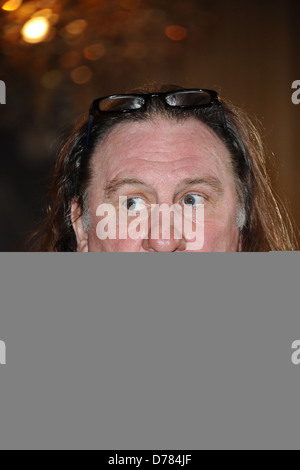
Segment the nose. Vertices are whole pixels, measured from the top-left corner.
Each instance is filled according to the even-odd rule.
[[[151,227],[148,234],[148,238],[145,238],[142,242],[142,246],[145,251],[152,252],[171,252],[184,251],[186,247],[186,242],[182,233],[175,229],[174,225],[170,225],[170,237],[166,238],[162,238],[162,230],[160,225],[159,230],[159,237],[152,233]]]

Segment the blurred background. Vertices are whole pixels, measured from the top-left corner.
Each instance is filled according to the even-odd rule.
[[[6,104],[0,104],[0,251],[23,251],[25,239],[40,220],[44,194],[57,153],[57,139],[69,129],[85,113],[94,98],[114,93],[121,93],[152,80],[164,83],[215,89],[262,122],[264,140],[270,156],[269,171],[275,187],[280,196],[287,200],[297,226],[300,227],[300,131],[300,106],[292,103],[292,83],[300,78],[300,4],[299,0],[178,0],[38,0],[30,1],[14,0],[0,1],[0,79],[6,83]]]

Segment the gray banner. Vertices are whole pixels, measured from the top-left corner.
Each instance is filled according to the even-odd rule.
[[[195,253],[182,255],[92,254],[1,253],[0,258],[0,339],[6,347],[6,364],[0,364],[0,449],[159,449],[299,449],[299,411],[300,367],[292,363],[292,343],[300,338],[299,299],[300,253],[215,254]]]

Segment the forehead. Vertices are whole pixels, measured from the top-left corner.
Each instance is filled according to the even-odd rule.
[[[216,134],[206,125],[194,119],[190,119],[180,122],[161,118],[147,121],[121,123],[115,126],[100,143],[94,155],[92,164],[93,172],[93,179],[99,183],[99,178],[103,183],[117,177],[130,176],[138,176],[147,179],[149,183],[153,183],[159,179],[168,178],[175,181],[192,176],[195,172],[209,174],[225,180],[232,176],[230,153]]]

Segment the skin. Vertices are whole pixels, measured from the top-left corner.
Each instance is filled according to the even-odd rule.
[[[79,252],[175,252],[191,251],[214,252],[241,252],[242,240],[236,220],[238,208],[238,203],[234,179],[230,161],[230,154],[222,142],[214,132],[204,124],[193,119],[177,122],[160,118],[149,121],[123,123],[115,126],[99,145],[93,157],[92,166],[92,178],[89,195],[90,225],[88,233],[84,232],[78,204],[74,200],[71,208],[74,231],[76,235]],[[101,219],[96,213],[99,204],[107,203],[112,204],[118,211],[119,203],[119,196],[138,199],[131,200],[131,204],[138,203],[138,207],[148,207],[152,204],[179,204],[183,209],[187,195],[192,195],[192,202],[204,204],[204,245],[192,243],[184,233],[179,240],[171,218],[170,237],[163,239],[160,230],[160,239],[151,238],[151,229],[147,233],[147,238],[135,240],[130,239],[100,240],[96,233],[97,225]]]

